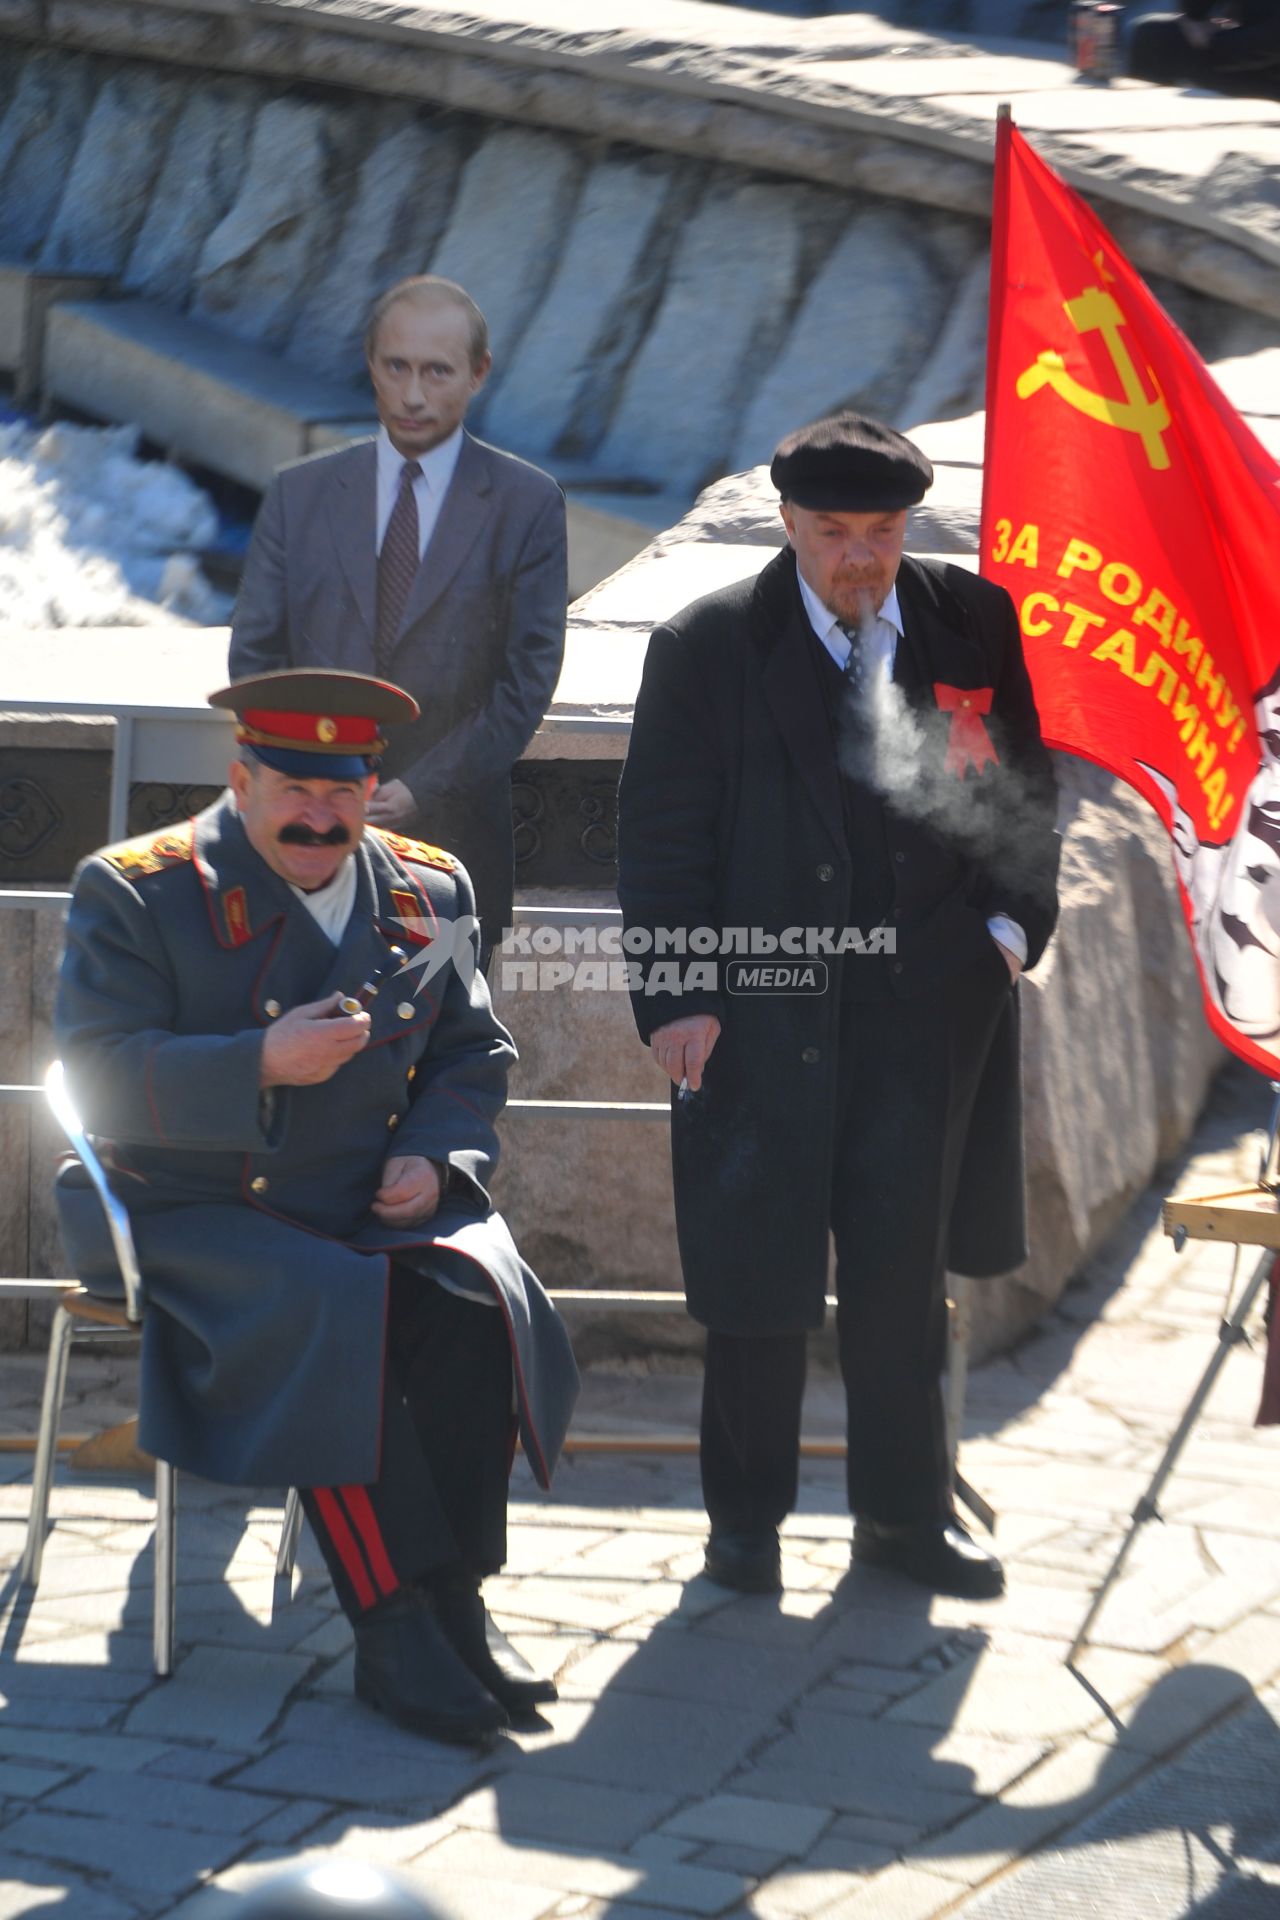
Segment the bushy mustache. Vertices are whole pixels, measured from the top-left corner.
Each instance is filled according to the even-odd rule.
[[[281,844],[308,847],[338,847],[348,845],[351,837],[347,827],[337,823],[325,833],[318,833],[300,824],[290,824],[280,829],[277,839]]]

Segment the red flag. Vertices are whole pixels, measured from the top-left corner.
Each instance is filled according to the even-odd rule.
[[[1280,1069],[1280,467],[1229,404],[1196,353],[1081,198],[1002,119],[997,132],[981,568],[1015,598],[1046,740],[1117,773],[1150,801],[1172,832],[1175,861],[1211,1024],[1228,1046],[1266,1073]]]

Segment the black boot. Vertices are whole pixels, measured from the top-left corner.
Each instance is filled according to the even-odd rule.
[[[435,1616],[430,1601],[416,1591],[402,1589],[355,1620],[355,1692],[358,1698],[406,1728],[443,1741],[464,1744],[480,1743],[510,1723],[507,1711],[459,1658]]]
[[[895,1570],[937,1593],[966,1598],[985,1599],[998,1597],[1004,1590],[1004,1571],[998,1558],[972,1538],[956,1518],[903,1526],[886,1525],[860,1517],[856,1518],[852,1546],[852,1562]]]
[[[745,1531],[718,1530],[713,1524],[705,1553],[704,1568],[706,1576],[716,1584],[744,1593],[774,1593],[781,1590],[780,1547],[776,1528],[768,1527]]]
[[[478,1578],[460,1570],[434,1578],[431,1585],[431,1598],[439,1625],[453,1650],[480,1683],[514,1716],[527,1717],[539,1706],[559,1698],[554,1680],[539,1678],[489,1616],[483,1602]]]

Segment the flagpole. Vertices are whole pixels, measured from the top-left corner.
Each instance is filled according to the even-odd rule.
[[[988,516],[987,475],[989,471],[995,423],[995,383],[1000,333],[1003,316],[1007,251],[1008,195],[1010,167],[1009,156],[1013,127],[1011,103],[1005,101],[997,105],[991,231],[991,259],[989,287],[987,357],[985,391],[983,482],[980,522],[979,570],[990,546]]]

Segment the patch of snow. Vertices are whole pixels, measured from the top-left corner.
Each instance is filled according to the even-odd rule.
[[[231,602],[204,578],[195,551],[213,542],[218,517],[210,499],[189,477],[170,464],[137,458],[139,434],[135,427],[90,428],[59,422],[42,428],[0,423],[0,625],[28,629],[83,626],[214,625],[226,622]]]

